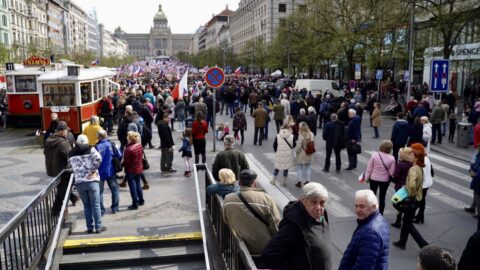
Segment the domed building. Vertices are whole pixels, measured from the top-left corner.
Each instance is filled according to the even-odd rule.
[[[168,20],[160,3],[158,10],[153,19],[153,25],[150,29],[150,34],[125,34],[125,39],[128,44],[129,55],[143,58],[148,57],[169,57],[174,56],[179,52],[189,52],[189,50],[192,34],[172,34],[169,26],[168,25]]]

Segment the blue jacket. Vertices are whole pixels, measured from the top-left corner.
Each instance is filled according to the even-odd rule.
[[[350,121],[347,127],[347,132],[349,142],[351,140],[359,141],[361,137],[361,118],[357,115],[355,115]]]
[[[215,184],[209,185],[206,189],[206,193],[209,195],[211,195],[215,193],[219,194],[223,198],[227,195],[231,193],[237,192],[240,190],[238,184],[228,185],[221,183],[217,183]]]
[[[116,146],[113,150],[112,143],[107,139],[102,139],[97,143],[95,147],[102,157],[102,162],[99,168],[100,179],[105,180],[110,178],[115,175],[115,170],[113,164],[113,158],[114,156],[120,159],[123,157]]]
[[[407,121],[402,119],[403,120],[397,120],[394,125],[392,131],[391,136],[391,140],[394,145],[398,145],[403,146],[407,143],[408,137],[408,132],[409,126]]]
[[[358,221],[358,225],[347,248],[344,253],[338,270],[362,269],[375,270],[388,270],[389,241],[390,233],[388,224],[382,215],[377,211],[364,220]]]

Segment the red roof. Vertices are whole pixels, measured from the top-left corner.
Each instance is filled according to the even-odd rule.
[[[218,17],[231,17],[229,16],[233,15],[234,11],[228,9],[228,6],[227,8],[218,14],[216,15],[211,19],[207,22],[206,27],[208,27],[212,25],[212,24],[216,22]]]

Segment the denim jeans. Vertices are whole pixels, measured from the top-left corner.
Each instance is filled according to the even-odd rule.
[[[375,138],[379,138],[379,132],[378,127],[373,127],[374,129],[374,136]]]
[[[101,215],[100,202],[100,189],[99,182],[95,181],[90,182],[85,182],[76,184],[77,191],[79,192],[82,202],[84,206],[84,213],[86,222],[86,226],[88,230],[92,230],[95,228],[98,232],[102,227]]]
[[[310,181],[311,177],[311,164],[309,163],[305,163],[307,164],[297,164],[297,175],[298,181]]]
[[[119,209],[119,187],[115,175],[114,175],[108,179],[101,179],[100,184],[100,198],[101,214],[103,215],[105,212],[104,201],[103,199],[104,187],[106,181],[108,186],[111,191],[111,197],[112,202],[111,207],[112,212],[117,212]]]
[[[127,173],[126,175],[126,179],[127,179],[131,197],[132,199],[132,206],[137,207],[138,207],[139,204],[143,204],[144,202],[143,193],[142,188],[140,182],[141,179],[140,174],[133,174]]]
[[[185,129],[185,121],[182,121],[178,120],[179,129],[180,131],[184,131]]]

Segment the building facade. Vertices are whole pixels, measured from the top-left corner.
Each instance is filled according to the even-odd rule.
[[[199,43],[202,46],[199,46],[200,50],[207,50],[211,48],[220,47],[219,36],[220,32],[223,26],[228,25],[230,17],[234,12],[228,9],[228,5],[225,10],[214,16],[208,21],[200,34],[199,39]]]
[[[170,57],[181,51],[189,52],[191,39],[192,35],[188,34],[172,34],[169,26],[168,25],[168,20],[160,4],[159,8],[153,19],[153,25],[150,30],[150,34],[138,34],[134,33],[130,34],[125,34],[125,38],[128,44],[129,55],[143,58],[147,57],[164,56],[168,56]]]
[[[96,56],[100,56],[100,40],[99,25],[97,16],[96,11],[94,8],[93,10],[89,12],[87,16],[88,40],[87,50],[91,52]]]
[[[122,37],[119,33],[121,33],[121,30],[116,32],[115,34],[105,29],[104,24],[99,24],[99,55],[102,57],[123,57],[128,55],[128,45],[126,41]]]
[[[256,40],[260,40],[265,43],[269,43],[275,39],[280,24],[285,22],[286,18],[295,11],[297,7],[305,5],[305,0],[241,0],[238,8],[230,18],[230,32],[233,50],[237,54],[243,52],[248,41]]]
[[[48,46],[52,54],[59,54],[65,52],[64,35],[65,30],[64,27],[64,18],[66,10],[64,6],[62,1],[58,0],[49,0],[47,3],[47,22],[48,42]]]
[[[9,47],[11,43],[11,35],[9,17],[8,12],[8,8],[9,2],[6,0],[1,0],[0,5],[0,43],[5,46]]]
[[[33,52],[46,49],[48,45],[47,16],[47,0],[10,0],[9,6],[11,33],[11,47],[13,52],[13,56],[23,59],[27,58]]]
[[[65,23],[65,35],[64,42],[67,53],[82,53],[86,51],[88,47],[88,34],[87,17],[87,13],[81,8],[71,0],[64,0],[66,10]]]

